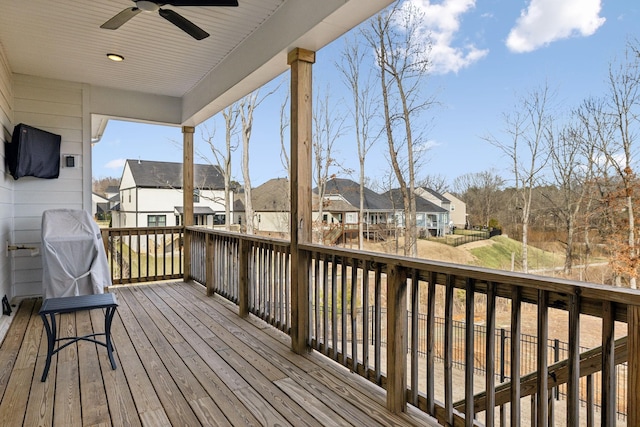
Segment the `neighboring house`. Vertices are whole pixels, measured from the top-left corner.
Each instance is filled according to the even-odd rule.
[[[112,227],[153,227],[182,225],[183,211],[182,175],[183,167],[182,163],[161,162],[142,160],[126,160],[120,184],[120,202],[119,209],[112,212]],[[210,226],[224,224],[225,209],[224,202],[224,179],[218,166],[195,164],[194,169],[194,224]]]
[[[468,228],[468,219],[466,209],[466,203],[459,199],[455,196],[449,192],[445,192],[444,195],[451,203],[450,208],[450,219],[454,226],[460,228]]]
[[[449,212],[446,208],[439,206],[416,193],[416,226],[418,230],[418,235],[423,236],[429,234],[433,236],[443,236],[449,232]],[[392,189],[383,194],[391,201],[394,207],[396,223],[400,228],[405,226],[404,204],[401,189]]]
[[[117,195],[118,197],[120,189],[119,186],[109,186],[104,190],[104,194],[107,199],[110,199]]]
[[[323,215],[322,222],[327,223],[336,222],[350,224],[357,224],[360,202],[360,184],[350,179],[334,178],[326,182],[323,209]],[[388,224],[389,220],[393,210],[389,199],[364,186],[364,214],[365,224],[371,225],[376,224]],[[319,209],[313,208],[317,218]],[[313,192],[317,194],[317,187]]]
[[[290,184],[288,179],[284,178],[276,178],[268,181],[252,190],[252,202],[254,213],[254,231],[258,234],[273,236],[284,237],[289,234],[290,208]]]
[[[115,207],[120,203],[120,190],[118,186],[109,186],[104,192],[106,198],[108,199],[109,203],[109,209],[111,210]]]
[[[96,218],[97,215],[104,214],[110,210],[109,201],[108,199],[96,193],[92,193],[92,217]]]
[[[451,210],[451,203],[449,199],[440,193],[436,191],[426,187],[419,187],[415,189],[415,193],[419,196],[429,201],[437,206],[441,207],[449,211]]]

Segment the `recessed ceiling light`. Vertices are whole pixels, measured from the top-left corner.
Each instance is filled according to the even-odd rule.
[[[113,53],[107,53],[107,55],[106,56],[111,60],[115,62],[120,62],[124,61],[124,57],[121,55]]]

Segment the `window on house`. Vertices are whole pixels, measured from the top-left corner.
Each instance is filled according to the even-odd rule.
[[[453,205],[451,205],[450,210],[453,211],[455,210],[455,206]]]
[[[128,190],[128,202],[131,203],[131,190]]]
[[[148,215],[147,218],[147,226],[150,227],[165,227],[166,225],[166,215]]]
[[[194,189],[193,196],[193,202],[195,203],[199,203],[200,201],[200,190],[198,189]]]

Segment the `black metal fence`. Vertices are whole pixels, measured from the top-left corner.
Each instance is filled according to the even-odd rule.
[[[455,247],[468,243],[482,240],[486,240],[494,236],[502,234],[500,229],[482,230],[465,230],[455,229],[453,233],[440,237],[433,237],[427,233],[426,238],[434,240]]]
[[[496,371],[496,379],[501,383],[509,381],[510,363],[511,333],[509,329],[497,328],[493,332],[496,336],[496,359],[495,363]],[[537,352],[537,336],[521,334],[521,374],[525,375],[535,371],[537,364],[536,356]],[[482,375],[486,373],[486,340],[487,328],[483,325],[474,325],[474,345],[475,357],[474,370],[476,374]],[[453,321],[453,367],[464,370],[465,344],[465,322],[459,321]],[[617,397],[616,410],[618,419],[626,420],[627,362],[616,366],[616,377]],[[590,394],[595,408],[599,409],[601,400],[601,389],[592,385],[601,383],[601,372],[580,379],[580,399],[582,404],[586,405]],[[557,339],[548,339],[549,356],[548,365],[564,360],[568,358],[568,343]],[[444,360],[445,318],[435,318],[435,354],[437,360]],[[427,353],[427,342],[426,338],[427,318],[426,314],[418,314],[419,330],[421,334],[418,341],[418,355],[426,357]],[[561,385],[553,390],[551,396],[558,400],[566,398],[566,385]],[[590,349],[581,346],[581,353]],[[383,347],[386,340],[383,333],[382,338]],[[373,320],[373,312],[369,318]],[[382,309],[384,315],[385,309]]]

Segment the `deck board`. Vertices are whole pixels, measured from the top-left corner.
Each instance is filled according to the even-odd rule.
[[[104,347],[85,341],[72,344],[53,357],[47,382],[40,382],[46,354],[46,335],[37,312],[42,302],[36,299],[23,301],[0,349],[0,425],[107,426],[160,426],[183,425],[195,426],[326,425],[426,425],[424,416],[393,415],[385,409],[385,392],[318,354],[298,355],[290,351],[290,337],[251,316],[245,320],[237,316],[237,307],[217,296],[207,298],[204,287],[194,283],[163,283],[111,288],[118,296],[119,306],[112,325],[112,333],[117,370],[112,370]],[[58,316],[58,325],[63,334],[86,334],[104,331],[104,313],[100,310]]]

